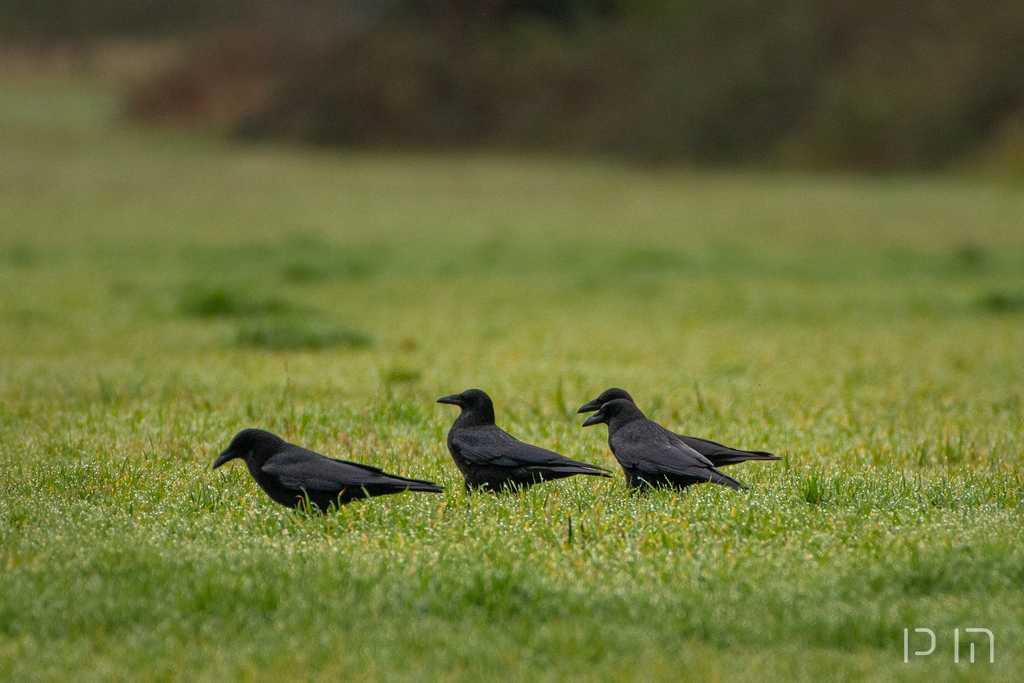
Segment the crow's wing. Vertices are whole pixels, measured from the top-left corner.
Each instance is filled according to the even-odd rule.
[[[681,441],[678,436],[649,420],[637,420],[618,430],[611,439],[615,455],[625,466],[653,473],[671,474],[709,479],[714,465],[705,457]]]
[[[338,491],[345,488],[386,484],[401,486],[404,481],[414,481],[388,475],[378,468],[362,464],[328,458],[317,453],[296,447],[274,455],[260,468],[263,473],[277,480],[280,485],[291,489],[313,491]]]
[[[474,428],[459,429],[452,436],[452,442],[462,458],[476,465],[515,468],[521,467],[562,468],[582,469],[588,471],[607,471],[600,467],[576,461],[546,449],[519,441],[496,426],[487,426]]]
[[[649,420],[635,420],[618,431],[609,439],[615,456],[625,467],[652,475],[652,479],[665,476],[707,481],[725,485],[737,490],[744,488],[743,484],[716,469],[708,459],[681,441],[678,436]]]
[[[678,448],[668,447],[654,447],[631,444],[616,451],[616,455],[626,464],[635,469],[657,475],[666,474],[708,480],[712,479],[713,466],[704,463],[689,456]]]
[[[633,441],[649,444],[657,449],[666,451],[664,457],[677,459],[706,467],[714,467],[713,463],[699,451],[690,445],[680,436],[649,420],[644,423],[636,422],[637,429],[628,431],[624,436],[631,436]]]

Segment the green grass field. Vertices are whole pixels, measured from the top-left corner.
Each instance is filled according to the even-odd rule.
[[[854,681],[1017,681],[1024,664],[1024,188],[979,179],[818,177],[677,171],[541,158],[358,153],[275,147],[244,147],[194,133],[144,130],[119,121],[115,99],[85,84],[7,81],[0,97],[0,681],[415,681],[421,680]],[[679,431],[782,454],[781,463],[731,468],[751,489],[740,494],[715,486],[631,496],[606,445],[604,426],[581,430],[575,408],[611,385],[627,387],[651,418]],[[211,462],[237,430],[260,426],[321,452],[444,483],[444,496],[408,494],[355,503],[326,518],[284,510],[261,493],[240,462],[211,473]],[[616,469],[616,479],[555,481],[514,497],[467,494],[443,443],[456,411],[433,400],[475,385],[494,396],[499,424],[523,439]],[[903,628],[931,628],[939,638],[935,654],[903,661]],[[978,659],[969,664],[964,628],[986,627],[996,634],[995,665],[978,637]],[[961,629],[961,663],[953,663],[953,628]]]

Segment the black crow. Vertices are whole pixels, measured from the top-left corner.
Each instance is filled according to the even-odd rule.
[[[677,435],[685,444],[705,457],[717,468],[753,460],[768,461],[776,461],[780,458],[768,452],[760,451],[750,451],[734,449],[714,441],[685,435]],[[596,411],[607,402],[616,399],[622,399],[635,403],[630,395],[625,390],[618,388],[610,388],[603,392],[596,398],[579,408],[578,413],[586,413]]]
[[[647,418],[633,402],[623,399],[613,399],[602,406],[598,411],[583,422],[584,427],[600,423],[608,424],[608,444],[624,471],[628,483],[632,488],[653,487],[671,487],[684,488],[690,485],[709,481],[739,490],[745,487],[736,480],[718,471],[709,460],[683,442],[680,437]]]
[[[375,467],[330,458],[287,442],[272,433],[258,429],[245,429],[237,434],[212,465],[214,470],[234,458],[242,458],[259,486],[275,501],[290,508],[305,504],[306,499],[324,513],[332,503],[339,506],[357,499],[398,493],[408,490],[420,492],[442,493],[443,488],[431,482],[390,475]]]
[[[609,477],[607,469],[570,459],[554,452],[519,441],[495,425],[495,416],[492,401],[486,393],[478,389],[469,389],[459,394],[442,397],[437,402],[459,406],[462,410],[448,433],[447,444],[453,459],[464,477],[467,488],[483,488],[494,493],[504,488],[525,488],[539,482],[558,479],[580,474]]]

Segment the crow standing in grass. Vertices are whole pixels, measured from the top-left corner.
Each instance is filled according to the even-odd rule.
[[[495,493],[503,488],[525,488],[539,482],[563,478],[578,474],[608,477],[608,471],[600,467],[573,460],[551,451],[519,441],[495,425],[495,416],[492,401],[486,393],[478,389],[469,389],[459,394],[442,397],[436,402],[460,406],[462,411],[447,434],[447,444],[453,459],[464,477],[467,488],[482,488]]]
[[[290,508],[305,504],[306,498],[324,513],[332,503],[339,507],[355,499],[399,493],[407,490],[421,492],[441,493],[443,488],[431,482],[390,475],[375,467],[328,458],[317,453],[286,442],[274,434],[258,429],[245,429],[237,434],[212,465],[214,470],[234,458],[242,458],[259,486],[275,501]]]
[[[705,457],[717,468],[753,460],[766,461],[778,461],[779,457],[765,451],[749,451],[730,448],[717,442],[692,436],[676,435],[683,443]],[[597,411],[605,404],[615,399],[623,399],[630,402],[635,403],[630,395],[625,390],[618,388],[610,388],[603,392],[596,398],[579,408],[578,413],[585,413]]]
[[[653,487],[667,487],[684,488],[692,484],[711,482],[739,490],[745,487],[736,480],[722,473],[706,458],[682,441],[680,437],[647,418],[633,402],[623,399],[613,399],[602,406],[598,411],[583,422],[584,427],[600,423],[607,423],[609,446],[622,467],[629,485],[634,488]]]

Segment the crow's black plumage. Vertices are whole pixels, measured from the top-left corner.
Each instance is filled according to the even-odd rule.
[[[442,397],[437,402],[459,406],[462,410],[448,433],[447,444],[453,459],[464,477],[467,488],[481,488],[495,492],[505,488],[524,488],[543,481],[563,478],[578,474],[608,477],[608,471],[604,468],[573,460],[551,451],[519,441],[495,425],[493,403],[486,393],[478,389],[470,389],[459,394]]]
[[[669,487],[684,488],[689,485],[706,482],[716,483],[738,490],[745,488],[741,483],[716,469],[709,460],[683,442],[679,436],[648,419],[631,400],[613,399],[605,404],[583,423],[584,427],[600,423],[607,423],[609,446],[622,467],[629,485],[634,488],[651,487]]]
[[[306,498],[322,512],[326,512],[330,504],[343,505],[353,500],[409,491],[441,493],[443,488],[431,482],[390,475],[375,467],[330,458],[289,443],[274,434],[258,429],[245,429],[236,435],[214,463],[213,470],[235,458],[243,459],[256,482],[274,501],[291,508],[304,504]]]
[[[753,460],[764,461],[776,461],[781,458],[768,452],[760,451],[749,451],[732,448],[711,440],[695,437],[676,434],[679,438],[688,446],[707,458],[717,468]],[[585,413],[597,411],[605,404],[612,400],[621,399],[635,403],[629,393],[619,388],[610,388],[601,393],[598,397],[579,408],[578,413]]]

